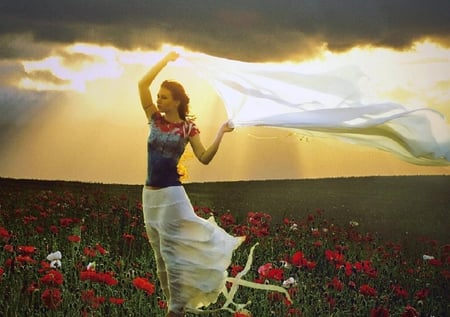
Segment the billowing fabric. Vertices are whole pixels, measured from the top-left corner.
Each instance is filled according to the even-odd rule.
[[[146,185],[150,186],[159,187],[176,186],[181,184],[180,180],[180,176],[177,168],[180,158],[184,151],[189,138],[199,133],[197,126],[193,122],[188,120],[178,123],[171,123],[165,120],[161,113],[157,112],[153,114],[150,123],[150,130],[147,147],[148,151],[148,160]]]
[[[450,165],[450,128],[442,114],[429,108],[412,108],[393,102],[363,103],[364,97],[357,83],[365,75],[355,67],[350,67],[324,74],[303,74],[283,69],[274,69],[272,65],[239,62],[197,53],[185,53],[183,57],[194,70],[211,84],[223,101],[229,117],[236,127],[245,126],[268,126],[302,130],[307,135],[338,138],[353,143],[365,145],[388,151],[411,163],[426,165]]]
[[[171,311],[177,312],[187,309],[196,309],[207,306],[216,301],[219,295],[223,291],[227,277],[227,269],[231,263],[232,252],[243,242],[244,237],[234,237],[230,235],[217,225],[212,217],[206,220],[196,215],[183,187],[178,185],[155,190],[143,189],[143,212],[145,225],[149,240],[154,251],[157,264],[157,271],[163,291],[166,297]]]

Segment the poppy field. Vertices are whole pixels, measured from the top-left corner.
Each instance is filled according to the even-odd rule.
[[[268,316],[403,316],[450,316],[450,241],[439,241],[429,237],[416,237],[414,252],[405,252],[402,244],[384,239],[364,229],[364,224],[354,220],[338,224],[331,220],[326,209],[319,206],[296,216],[282,216],[280,221],[274,221],[272,213],[251,210],[239,212],[203,205],[194,207],[200,217],[214,216],[221,227],[235,236],[246,236],[246,241],[235,253],[228,273],[230,277],[237,277],[259,284],[279,286],[289,294],[289,298],[281,292],[256,289],[239,285],[232,302],[243,305],[230,306],[230,311],[207,313],[203,316],[261,317]],[[0,190],[0,316],[165,316],[166,304],[158,285],[153,254],[146,237],[142,216],[142,208],[138,193],[127,190],[108,191],[101,187],[80,185],[72,188],[12,187],[2,186]],[[252,246],[254,251],[249,271],[244,273]],[[226,299],[220,296],[218,302],[208,310],[222,307]]]

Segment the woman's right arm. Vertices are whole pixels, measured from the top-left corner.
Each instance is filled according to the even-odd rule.
[[[179,56],[179,54],[175,52],[170,52],[162,59],[151,68],[141,79],[138,84],[140,98],[142,107],[149,121],[152,115],[157,111],[157,108],[153,101],[149,87],[155,78],[162,69],[166,66],[168,62],[176,60]]]

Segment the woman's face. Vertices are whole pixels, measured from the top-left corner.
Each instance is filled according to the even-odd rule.
[[[157,98],[157,106],[159,111],[167,113],[173,111],[177,111],[178,106],[180,101],[173,99],[171,91],[165,88],[161,87],[158,93]]]

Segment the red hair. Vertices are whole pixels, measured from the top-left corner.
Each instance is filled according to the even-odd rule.
[[[179,115],[181,119],[186,120],[186,117],[187,118],[191,117],[189,113],[189,103],[190,99],[188,95],[187,95],[183,86],[179,83],[175,81],[166,80],[162,82],[161,87],[166,89],[170,91],[173,99],[179,101],[178,112]]]

